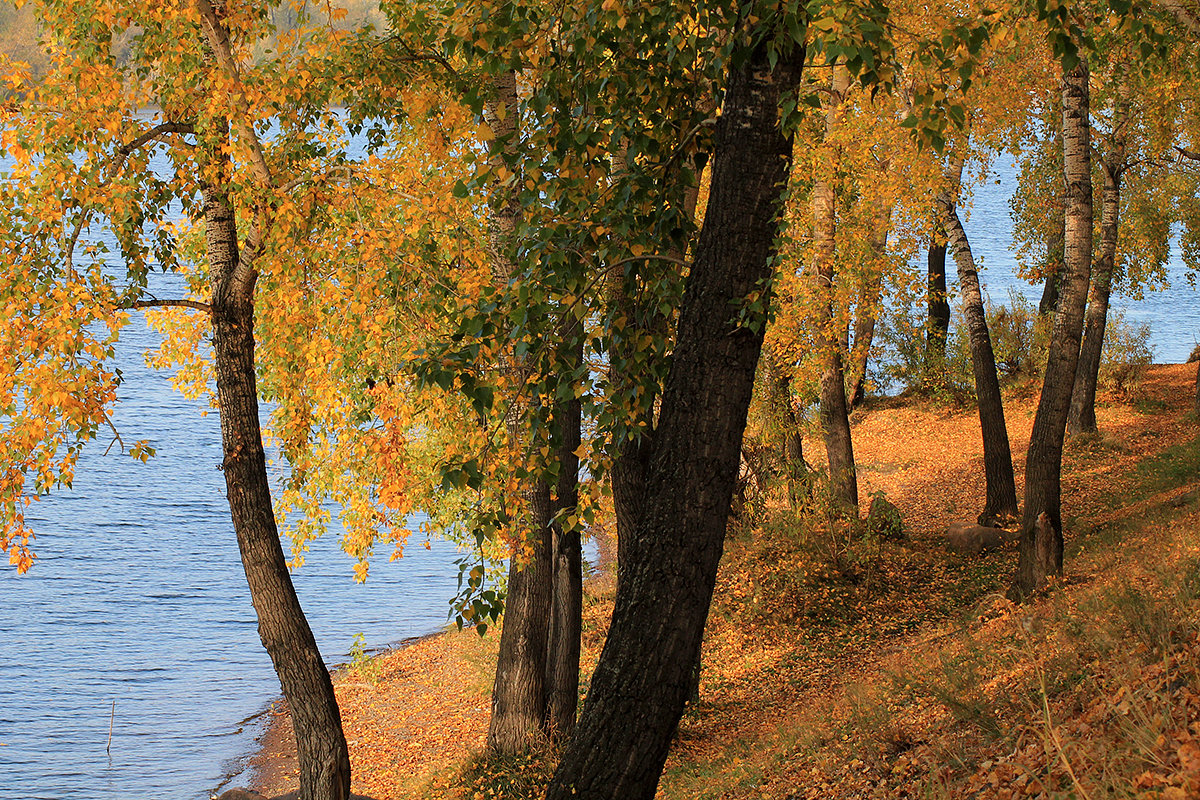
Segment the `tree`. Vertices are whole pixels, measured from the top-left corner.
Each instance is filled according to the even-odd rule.
[[[926,287],[927,307],[926,360],[935,363],[945,358],[951,311],[948,299],[946,272],[946,244],[936,238],[928,245],[927,258],[927,280]]]
[[[836,255],[837,197],[833,174],[821,174],[814,181],[812,192],[813,236],[813,260],[810,275],[818,310],[814,323],[818,332],[816,342],[822,361],[819,389],[820,417],[827,455],[832,499],[842,513],[857,515],[858,491],[845,387],[845,376],[839,337],[835,334],[834,293]],[[840,65],[830,65],[829,107],[825,113],[825,131],[827,139],[836,133],[849,85],[849,72]],[[836,157],[831,157],[826,170],[836,171]]]
[[[1117,100],[1113,119],[1110,145],[1102,155],[1100,166],[1102,174],[1100,253],[1093,270],[1079,359],[1068,416],[1067,433],[1074,435],[1086,432],[1096,432],[1095,398],[1114,270],[1117,260],[1117,247],[1122,176],[1127,166],[1126,155],[1130,107],[1126,97]]]
[[[1091,266],[1093,225],[1090,137],[1088,68],[1086,57],[1080,56],[1077,65],[1064,67],[1062,88],[1063,108],[1064,172],[1067,187],[1065,226],[1066,273],[1052,331],[1048,361],[1026,460],[1025,492],[1018,567],[1012,591],[1022,598],[1041,587],[1049,576],[1061,575],[1063,542],[1061,512],[1061,458],[1071,394],[1079,356],[1079,346]]]
[[[186,8],[72,3],[42,7],[43,18],[61,50],[53,69],[6,131],[5,148],[17,161],[6,190],[13,209],[3,216],[8,241],[24,245],[6,258],[4,337],[33,371],[16,377],[27,391],[41,391],[39,372],[66,388],[41,406],[4,407],[16,423],[4,431],[6,450],[16,456],[3,499],[7,546],[9,525],[24,523],[16,509],[28,502],[23,471],[39,469],[38,492],[69,483],[77,448],[105,422],[115,382],[103,365],[127,309],[167,307],[202,312],[192,329],[212,328],[211,368],[222,425],[223,463],[231,514],[262,637],[292,712],[301,766],[300,796],[306,800],[341,800],[350,792],[350,763],[330,679],[295,595],[275,521],[259,422],[258,345],[259,282],[275,283],[283,252],[304,248],[314,222],[311,202],[329,176],[325,147],[317,144],[332,85],[312,78],[322,65],[298,55],[287,64],[306,80],[292,84],[279,62],[247,64],[240,54],[264,29],[257,8],[242,14],[199,0]],[[47,298],[61,296],[74,321],[100,324],[111,333],[99,342],[89,334],[50,338],[63,357],[47,360]],[[192,286],[208,298],[157,299],[146,296],[147,276],[152,262],[194,270]],[[176,239],[161,222],[172,200],[192,211],[204,233],[196,263],[184,265]],[[80,236],[98,218],[115,232],[126,268],[119,275],[106,270],[104,247]],[[295,126],[276,147],[264,146],[254,127],[272,116]],[[118,68],[109,47],[114,32],[132,32],[136,60]],[[152,147],[169,156],[174,168],[170,181],[151,170],[147,153]],[[65,420],[40,430],[41,444],[28,436],[33,414]],[[337,50],[316,29],[307,34],[314,51]],[[163,110],[148,121],[134,111],[151,102]],[[41,290],[13,292],[33,273]],[[279,96],[248,91],[247,84],[279,88]],[[133,452],[146,458],[146,445],[138,444]],[[23,327],[22,317],[39,322]]]
[[[955,198],[961,182],[963,160],[954,159],[947,173],[948,189],[939,195],[940,225],[946,232],[957,266],[967,326],[984,448],[986,487],[985,506],[979,517],[980,524],[989,525],[1017,516],[1018,510],[1011,455],[995,361],[988,329],[979,280],[969,242],[957,212]]]
[[[779,98],[798,87],[804,51],[800,44],[782,43],[774,69],[767,65],[771,43],[761,40],[731,74],[715,136],[710,198],[684,298],[676,349],[664,393],[647,484],[645,513],[629,547],[611,628],[576,732],[567,746],[547,797],[653,797],[672,732],[681,717],[714,583],[762,333],[763,320],[755,314],[740,322],[740,304],[769,281],[773,248],[790,160],[791,141],[779,130]]]

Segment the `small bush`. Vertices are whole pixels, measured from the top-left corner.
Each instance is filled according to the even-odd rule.
[[[948,404],[962,406],[974,401],[974,387],[969,350],[960,346],[959,338],[964,342],[966,336],[953,327],[948,337],[945,357],[930,357],[927,347],[927,334],[921,317],[915,307],[895,311],[881,321],[879,332],[881,355],[873,369],[873,377],[876,383],[886,390],[895,389]]]
[[[998,373],[1003,378],[1017,379],[1037,377],[1044,371],[1049,347],[1049,336],[1053,318],[1039,315],[1037,307],[1016,290],[1009,288],[1007,305],[995,305],[989,301],[986,310],[986,317]]]
[[[1148,324],[1137,325],[1127,321],[1123,312],[1110,313],[1106,326],[1097,385],[1107,390],[1118,393],[1126,393],[1138,386],[1153,358],[1153,349],[1149,342],[1151,332]]]

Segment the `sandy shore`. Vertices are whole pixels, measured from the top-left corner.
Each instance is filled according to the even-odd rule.
[[[481,638],[471,629],[462,632],[452,629],[405,640],[373,656],[369,675],[344,667],[333,670],[334,683],[352,761],[353,791],[378,800],[398,800],[432,788],[439,776],[449,775],[468,757],[484,748],[490,709],[490,696],[498,631]],[[271,798],[297,789],[299,772],[291,717],[283,700],[277,700],[266,714],[267,719],[244,776],[236,781]],[[596,535],[597,549],[588,580],[590,586],[612,582],[616,545],[607,535]]]

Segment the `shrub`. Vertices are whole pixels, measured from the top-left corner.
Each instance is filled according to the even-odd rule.
[[[930,358],[927,353],[923,317],[915,306],[894,310],[881,321],[878,335],[881,345],[881,354],[874,367],[873,376],[876,383],[886,390],[898,389],[903,393],[909,393],[952,405],[967,405],[974,399],[974,387],[969,350],[964,351],[959,340],[965,341],[965,333],[959,331],[958,326],[953,327],[949,335],[944,358]]]
[[[1098,385],[1109,391],[1125,393],[1138,386],[1153,358],[1153,349],[1149,342],[1151,332],[1149,325],[1128,323],[1122,311],[1110,312],[1106,326],[1098,381]]]
[[[1045,367],[1049,346],[1049,335],[1052,324],[1051,316],[1042,317],[1038,312],[1037,307],[1016,290],[1010,288],[1008,292],[1008,305],[995,305],[989,300],[986,307],[986,317],[998,372],[1002,378],[1019,379],[1039,376]]]

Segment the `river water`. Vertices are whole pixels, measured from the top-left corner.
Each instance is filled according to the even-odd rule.
[[[148,438],[159,454],[145,464],[91,446],[81,459],[74,487],[35,505],[30,516],[39,534],[35,548],[39,558],[30,574],[18,577],[10,567],[0,568],[0,800],[202,800],[242,769],[253,750],[254,724],[245,723],[278,695],[278,684],[259,641],[224,497],[217,416],[172,392],[166,376],[145,368],[142,353],[156,345],[155,335],[136,317],[128,329],[117,358],[125,377],[114,421],[127,441]],[[327,662],[344,661],[355,634],[362,632],[369,646],[380,646],[441,628],[457,577],[455,546],[414,536],[403,560],[376,563],[365,586],[353,583],[351,563],[330,537],[314,544],[306,565],[293,576]],[[1036,303],[1039,289],[1027,287],[1012,276],[1007,198],[1012,189],[1011,169],[1004,169],[978,191],[966,226],[993,299],[1004,302],[1009,285],[1022,289]],[[1151,323],[1157,361],[1183,361],[1200,334],[1200,308],[1175,255],[1172,288],[1137,302],[1118,299],[1132,321]],[[160,296],[171,296],[170,285],[158,287]]]
[[[1016,262],[1012,252],[1012,225],[1009,213],[1009,200],[1016,186],[1015,169],[1011,161],[1004,159],[994,165],[986,181],[976,189],[964,225],[980,270],[980,278],[993,302],[1007,305],[1009,289],[1020,291],[1036,308],[1041,296],[1042,286],[1031,286],[1015,275]],[[1155,363],[1179,363],[1185,361],[1200,339],[1200,293],[1189,283],[1179,251],[1177,246],[1171,248],[1168,264],[1169,286],[1161,291],[1146,292],[1141,300],[1114,294],[1111,307],[1124,313],[1127,322],[1138,325],[1147,324],[1151,330],[1150,340]],[[953,261],[948,258],[947,269],[952,281],[954,270]]]
[[[254,725],[242,724],[279,694],[278,683],[260,643],[224,495],[218,417],[172,391],[166,376],[147,369],[141,356],[156,336],[135,318],[118,355],[124,377],[114,421],[127,441],[148,438],[159,453],[146,464],[115,454],[103,455],[104,444],[85,449],[73,488],[32,506],[38,558],[30,574],[18,577],[7,564],[0,572],[0,795],[7,800],[103,800],[120,798],[205,799],[253,750]],[[293,576],[327,663],[344,662],[355,634],[362,633],[368,646],[382,646],[444,626],[457,575],[455,546],[414,534],[402,560],[374,562],[367,584],[354,584],[351,561],[330,537],[314,544],[305,564]],[[105,752],[112,719],[111,752]]]

